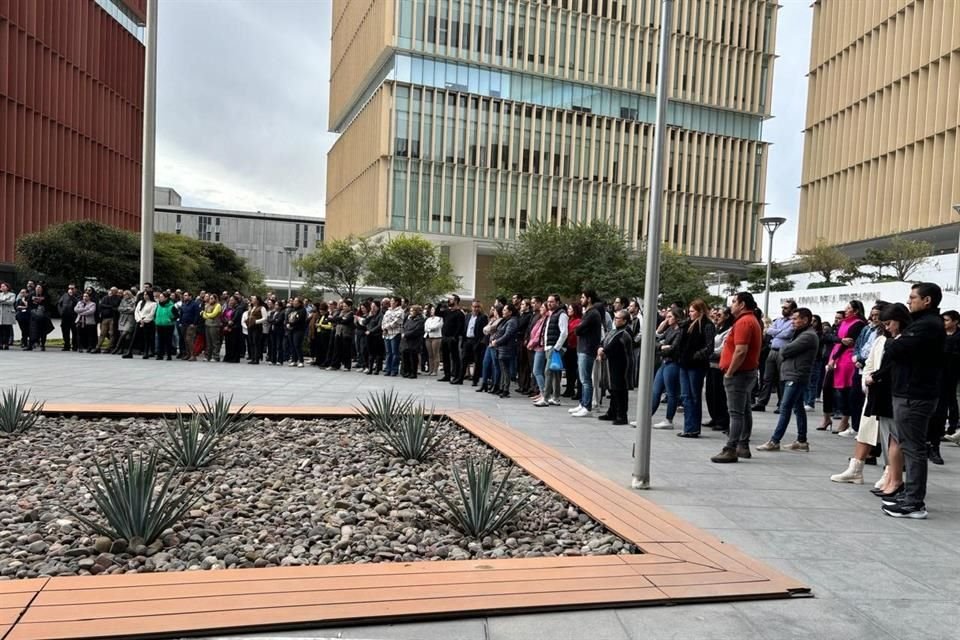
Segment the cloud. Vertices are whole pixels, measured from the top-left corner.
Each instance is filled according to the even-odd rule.
[[[261,2],[247,0],[160,2],[158,58],[158,155],[157,184],[178,189],[187,205],[248,209],[294,214],[324,214],[326,155],[337,136],[327,131],[331,3],[284,0]]]
[[[807,82],[813,11],[808,0],[781,0],[782,7],[779,12],[776,47],[778,57],[775,63],[772,113],[774,117],[764,124],[764,138],[770,142],[766,186],[766,215],[786,217],[787,221],[776,233],[774,243],[774,256],[792,256],[796,250],[798,217],[803,149],[803,131],[806,112]],[[766,239],[763,247],[766,253]]]

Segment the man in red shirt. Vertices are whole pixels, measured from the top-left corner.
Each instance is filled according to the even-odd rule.
[[[751,458],[749,443],[752,430],[751,394],[758,381],[757,373],[762,343],[762,330],[755,314],[757,306],[752,294],[747,291],[735,294],[731,307],[735,322],[724,343],[719,366],[724,375],[724,386],[727,399],[730,421],[728,440],[721,453],[711,458],[713,463],[735,463],[741,458]]]

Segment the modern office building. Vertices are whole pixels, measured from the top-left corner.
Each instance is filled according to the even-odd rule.
[[[158,187],[155,191],[155,231],[186,235],[203,241],[220,243],[231,248],[253,268],[261,272],[268,286],[275,287],[285,286],[292,277],[295,289],[303,285],[302,276],[296,269],[290,270],[291,261],[308,253],[324,240],[325,219],[309,216],[186,207],[182,206],[181,196],[172,188]]]
[[[463,280],[464,295],[484,295],[491,289],[486,273],[499,242],[512,240],[535,220],[561,225],[604,219],[618,224],[638,247],[645,242],[654,132],[660,0],[333,0],[330,129],[342,134],[329,154],[326,213],[331,237],[417,232],[444,245]],[[668,154],[663,240],[708,267],[730,269],[760,259],[759,218],[763,216],[767,146],[762,139],[762,124],[770,115],[777,0],[678,0],[674,14]]]
[[[894,235],[929,241],[939,250],[956,250],[958,216],[951,206],[960,202],[960,2],[939,0],[817,0],[813,6],[814,14],[803,166],[798,249],[804,251],[821,241],[840,246],[853,257],[859,257],[870,247],[883,245]]]
[[[0,272],[12,277],[16,238],[61,222],[82,219],[95,220],[126,229],[138,229],[140,219],[144,48],[145,0],[1,0],[0,5]]]

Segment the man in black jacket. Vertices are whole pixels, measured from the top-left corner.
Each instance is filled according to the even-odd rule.
[[[57,303],[57,307],[61,320],[61,330],[63,341],[62,351],[78,351],[79,347],[78,332],[76,325],[76,316],[75,307],[79,299],[75,285],[71,283],[68,287],[67,291],[60,296]]]
[[[438,382],[448,382],[452,384],[462,384],[461,369],[460,340],[466,333],[466,318],[459,305],[461,300],[458,295],[452,294],[448,299],[446,308],[437,310],[437,314],[443,318],[443,324],[441,332],[441,352],[443,364],[443,377],[439,378]]]
[[[488,320],[482,309],[482,305],[475,299],[472,304],[472,313],[467,317],[466,322],[465,336],[462,345],[461,359],[462,361],[458,379],[462,381],[466,376],[468,365],[473,364],[472,386],[477,386],[481,373],[484,350],[482,342],[483,336],[483,329],[486,325]]]
[[[98,306],[98,310],[100,329],[100,336],[94,352],[100,353],[105,340],[109,341],[108,351],[113,348],[116,342],[116,336],[118,309],[121,299],[117,287],[111,287],[108,294],[102,298]]]
[[[891,378],[894,420],[897,438],[904,456],[906,476],[903,492],[894,498],[884,501],[883,512],[893,517],[919,519],[927,518],[925,499],[927,480],[927,436],[928,424],[936,409],[940,393],[944,346],[946,335],[938,307],[942,298],[941,288],[932,282],[913,285],[909,297],[909,306],[913,321],[897,339],[886,341],[884,359],[889,358],[893,366]]]

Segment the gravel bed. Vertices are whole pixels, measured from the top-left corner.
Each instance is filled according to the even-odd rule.
[[[489,455],[490,447],[452,423],[442,427],[448,436],[435,461],[418,465],[387,457],[376,448],[360,420],[258,420],[250,430],[227,440],[224,458],[204,470],[186,474],[187,478],[202,477],[203,497],[184,519],[150,546],[96,536],[67,511],[72,509],[88,518],[99,519],[87,487],[92,485],[94,461],[122,454],[128,446],[143,446],[161,433],[162,421],[154,419],[89,419],[44,417],[32,431],[14,438],[0,437],[0,579],[47,576],[356,563],[625,554],[641,552],[568,503],[563,497],[517,468],[511,477],[523,489],[532,489],[533,495],[517,519],[496,534],[479,540],[466,539],[438,515],[437,491],[453,492],[450,464]]]

